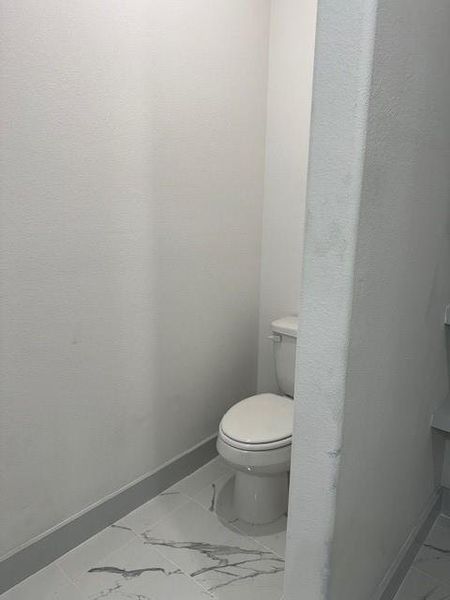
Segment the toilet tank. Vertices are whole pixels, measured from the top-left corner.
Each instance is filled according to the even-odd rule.
[[[292,397],[294,396],[295,366],[296,344],[298,325],[298,316],[288,316],[273,321],[271,325],[273,334],[271,338],[273,342],[273,347],[277,382],[281,392],[286,395]]]

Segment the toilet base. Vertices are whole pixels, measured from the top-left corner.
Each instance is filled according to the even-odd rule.
[[[247,471],[240,470],[236,472],[234,490],[234,507],[237,517],[246,522],[253,524],[266,524],[274,521],[287,512],[288,506],[288,472],[285,471],[279,474],[259,476]]]

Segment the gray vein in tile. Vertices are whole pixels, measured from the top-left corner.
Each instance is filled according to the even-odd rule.
[[[265,558],[257,558],[253,559],[249,559],[233,562],[227,562],[225,566],[226,568],[233,567],[237,567],[249,570],[248,567],[243,565],[248,565],[252,563],[260,562],[262,560],[268,560]],[[217,571],[221,568],[221,572],[224,572],[222,567],[220,566],[215,566],[205,567],[194,572],[190,574],[193,577],[212,571]],[[270,556],[270,560],[283,565],[283,567],[278,568],[276,572],[282,571],[284,568],[284,559],[274,556]],[[268,573],[261,572],[260,574],[272,574],[272,571]]]
[[[435,586],[437,587],[432,588],[429,592],[425,593],[425,595],[421,596],[416,600],[430,600],[435,592],[439,592],[440,588],[441,589],[439,585]],[[438,599],[437,597],[433,600],[448,600],[450,599],[450,595],[446,593],[442,597],[441,595]]]
[[[120,583],[116,583],[113,587],[101,591],[101,593],[94,597],[93,600],[99,600],[102,598],[108,597],[111,594],[121,589],[122,587]]]
[[[450,554],[450,549],[439,548],[438,546],[435,546],[431,544],[425,544],[427,543],[423,544],[423,547],[434,550],[440,553],[445,554]]]
[[[132,578],[138,577],[144,573],[149,572],[159,572],[163,573],[168,576],[176,574],[180,574],[183,572],[179,569],[172,571],[167,571],[161,567],[152,567],[140,569],[128,570],[112,566],[106,566],[104,567],[97,567],[89,569],[88,573],[105,573],[118,574],[127,579]]]
[[[136,594],[132,593],[126,593],[122,590],[121,594],[121,598],[127,598],[130,600],[152,600],[152,597],[139,593]],[[109,589],[103,591],[98,595],[93,598],[93,600],[99,600],[110,597],[110,594],[114,594],[114,593],[122,588],[121,584],[117,584],[117,585]]]
[[[124,530],[132,532],[134,531],[129,527],[128,527],[122,525],[116,524],[112,524],[110,527]]]
[[[211,503],[209,509],[210,512],[214,512],[215,508],[216,494],[216,486],[213,482],[212,487],[213,492],[212,494]]]
[[[145,543],[160,546],[164,546],[177,549],[183,549],[197,551],[204,555],[209,559],[218,561],[226,566],[229,560],[224,557],[240,554],[257,555],[261,559],[263,555],[272,556],[272,552],[264,550],[246,549],[235,546],[212,544],[204,542],[180,542],[160,539],[151,537],[146,531],[142,535]]]
[[[255,578],[261,575],[270,575],[282,572],[284,571],[284,563],[283,566],[278,567],[274,567],[269,570],[251,569],[251,572],[245,575],[236,576],[232,579],[230,581],[218,584],[210,588],[210,591],[216,590],[223,587],[240,582],[244,580],[251,579]],[[241,567],[245,569],[247,567]],[[250,560],[246,562],[251,562]]]
[[[180,542],[153,538],[144,532],[143,536],[145,543],[177,549],[193,551],[198,552],[214,562],[215,564],[203,567],[189,574],[194,578],[210,573],[229,576],[231,580],[209,587],[210,591],[241,581],[264,575],[272,575],[284,571],[284,560],[270,551],[254,549],[247,549],[235,546],[213,544],[202,542]],[[261,562],[271,560],[272,565],[265,568]],[[239,555],[248,555],[246,559],[236,560]],[[232,556],[237,557],[233,560]]]

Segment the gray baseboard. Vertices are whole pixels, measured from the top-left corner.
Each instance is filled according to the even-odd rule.
[[[450,518],[450,488],[448,488],[444,487],[443,489],[442,487],[442,506],[441,510],[442,514]]]
[[[6,559],[0,562],[0,593],[4,592],[49,564],[67,552],[149,500],[194,471],[216,456],[216,438],[215,436],[182,455],[152,474],[108,499],[38,540],[32,543]]]
[[[433,496],[428,504],[425,508],[416,526],[409,536],[402,548],[397,558],[380,585],[372,600],[393,600],[408,571],[413,563],[416,556],[433,525],[442,510],[442,490],[438,490]]]

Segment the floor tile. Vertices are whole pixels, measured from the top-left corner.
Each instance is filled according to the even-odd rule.
[[[95,562],[122,546],[128,543],[137,536],[133,532],[119,527],[111,526],[97,534],[58,559],[57,563],[70,578],[75,581]]]
[[[234,479],[234,473],[228,473],[215,482],[202,489],[198,493],[193,495],[193,499],[198,502],[205,508],[211,512],[216,514],[217,518],[226,526],[230,524],[241,532],[253,538],[259,543],[272,550],[283,558],[285,554],[287,517],[288,516],[284,515],[272,523],[265,525],[253,525],[240,520],[237,517],[233,507]]]
[[[394,599],[395,600],[450,600],[450,589],[445,587],[437,580],[418,570],[413,568],[411,569]]]
[[[168,491],[161,494],[135,510],[114,524],[114,527],[120,527],[127,528],[138,534],[143,532],[163,518],[168,516],[172,511],[178,509],[181,505],[189,500],[189,497],[184,495],[177,491]]]
[[[414,566],[424,572],[438,579],[447,585],[450,585],[450,528],[435,525],[424,543],[415,560]]]
[[[187,477],[178,482],[166,491],[165,493],[177,491],[189,496],[193,495],[227,473],[232,473],[231,469],[220,456],[219,456],[214,459]]]
[[[1,600],[86,600],[82,593],[64,574],[58,567],[53,564],[33,575],[0,596]]]
[[[436,524],[437,527],[450,528],[450,517],[447,517],[443,515],[442,515],[437,519]]]
[[[201,600],[212,599],[212,596],[181,571],[181,569],[166,559],[153,547],[137,538],[122,548],[114,552],[104,559],[91,564],[89,569],[78,582],[78,586],[88,600],[98,600],[102,599],[119,600]]]
[[[226,527],[210,512],[194,501],[186,504],[143,534],[142,538],[146,544],[158,549],[165,557],[176,564],[218,599],[272,600],[280,598],[282,592],[284,565],[283,559],[230,526]]]
[[[200,488],[196,492],[191,494],[191,498],[193,499],[211,512],[216,513],[219,505],[219,498],[222,502],[222,498],[223,491],[230,482],[234,481],[234,473],[230,472],[227,472],[217,479],[209,483],[204,487]]]

